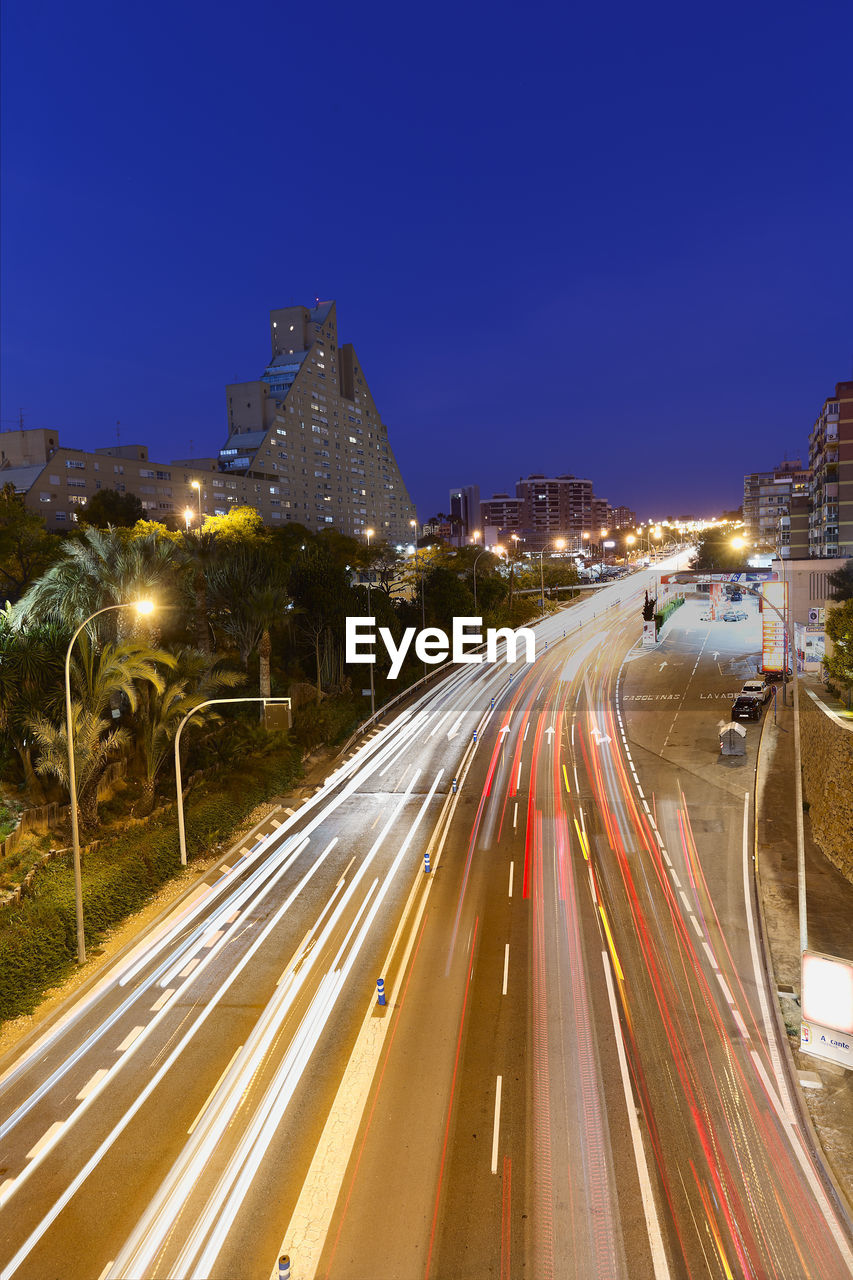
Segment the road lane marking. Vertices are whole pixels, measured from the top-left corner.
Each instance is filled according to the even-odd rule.
[[[206,949],[211,947],[224,935],[224,930],[220,929],[214,931],[205,938],[201,946]]]
[[[522,742],[526,742],[527,737],[530,727],[530,723],[529,720],[526,726]]]
[[[690,911],[690,903],[683,889],[679,889],[679,894],[688,912]]]
[[[566,790],[570,795],[570,790],[567,772],[565,763],[562,763],[562,769]]]
[[[155,1003],[151,1007],[151,1012],[158,1012],[166,1003],[174,993],[176,989],[172,988],[165,990]]]
[[[703,935],[695,915],[691,912],[689,916],[690,921],[696,933],[700,940],[703,940]]]
[[[241,1043],[238,1047],[203,1104],[201,1108],[187,1131],[187,1135],[192,1135],[199,1122],[207,1109],[225,1077],[244,1046]]]
[[[491,1172],[496,1175],[497,1171],[499,1136],[500,1116],[502,1085],[502,1075],[497,1075],[496,1088],[493,1138],[491,1164]]]
[[[715,970],[717,966],[716,957],[707,942],[704,939],[702,944],[709,962]]]
[[[513,822],[513,828],[516,829],[517,827],[518,805],[517,800],[514,805]]]
[[[508,896],[511,898],[513,894],[513,884],[514,862],[510,860],[509,869],[509,883]]]
[[[98,1278],[98,1280],[105,1280],[114,1264],[114,1260],[110,1260],[106,1265],[102,1272]]]
[[[108,1069],[102,1068],[95,1072],[88,1082],[87,1082],[76,1096],[76,1100],[81,1101],[87,1097],[108,1074]]]
[[[199,964],[201,960],[197,957],[195,957],[188,962],[188,964],[176,975],[180,978],[188,977]]]
[[[716,976],[723,993],[724,997],[729,1005],[733,1008],[734,1006],[734,1001],[730,991],[721,973],[717,971]]]
[[[502,993],[505,997],[507,993],[509,954],[509,945],[508,942],[505,946],[505,952],[503,976]]]
[[[35,1159],[48,1145],[52,1145],[54,1139],[58,1137],[59,1133],[65,1126],[65,1120],[57,1120],[50,1126],[38,1141],[26,1155],[27,1160]]]
[[[116,1052],[124,1052],[132,1045],[144,1029],[143,1025],[137,1025],[130,1031],[123,1042],[117,1047]]]
[[[632,1090],[617,1007],[611,971],[606,951],[602,953],[611,1017],[613,1024],[618,1058],[643,1207],[653,1264],[655,1280],[669,1280],[670,1275],[653,1193],[643,1141],[637,1118],[637,1109]]]

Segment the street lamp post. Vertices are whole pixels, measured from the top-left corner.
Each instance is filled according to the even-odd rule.
[[[81,631],[95,618],[106,612],[127,607],[136,607],[140,614],[150,613],[154,606],[149,600],[110,605],[96,611],[84,620],[73,634],[68,646],[65,659],[65,698],[67,745],[69,773],[69,792],[72,830],[73,863],[78,964],[83,965],[86,961],[82,889],[82,876],[80,850],[78,812],[70,679],[70,663],[73,646]]]
[[[193,715],[203,708],[214,704],[256,702],[261,702],[265,705],[270,704],[291,704],[291,699],[287,697],[272,698],[253,696],[232,698],[217,698],[200,702],[183,717],[176,732],[174,745],[179,842],[182,866],[187,866],[187,858],[180,758],[180,736],[184,726]]]
[[[371,717],[375,712],[374,662],[370,662],[369,667],[371,710]],[[368,576],[367,585],[368,607],[368,615],[371,614],[370,598],[372,569],[371,571],[368,555]],[[375,534],[372,528],[365,529],[365,536],[367,541],[368,553],[370,549],[370,539]]]
[[[477,563],[481,556],[488,552],[488,548],[483,548],[475,557],[473,564],[473,587],[474,609],[475,616],[477,611],[477,584],[476,575]]]
[[[799,714],[799,688],[796,651],[794,645],[793,615],[789,605],[787,615],[775,605],[762,596],[762,607],[769,607],[782,619],[785,630],[785,640],[791,662],[793,689],[793,713],[794,729],[793,734],[795,777],[794,781],[795,795],[795,817],[797,848],[798,915],[801,954],[808,949],[807,907],[806,892],[802,782],[800,725]],[[758,595],[757,588],[746,588],[751,594]],[[787,671],[783,670],[783,696]],[[783,661],[787,669],[787,656]]]
[[[420,589],[422,609],[422,630],[425,630],[425,605],[424,582],[422,561],[419,552],[417,536],[417,521],[414,519],[410,519],[409,524],[413,531],[416,569],[420,571]],[[423,673],[425,678],[427,673],[426,668],[426,664],[424,661],[423,668]]]
[[[544,544],[540,551],[540,606],[544,612],[544,577],[543,558],[546,547]],[[562,550],[565,546],[565,540],[561,538],[557,538],[554,543],[555,550]]]
[[[193,513],[188,506],[184,511],[185,524],[187,533],[189,531],[190,525],[192,518]]]
[[[201,521],[202,517],[201,506],[201,483],[197,480],[193,480],[191,483],[191,487],[197,491],[198,506],[199,528],[201,530]]]

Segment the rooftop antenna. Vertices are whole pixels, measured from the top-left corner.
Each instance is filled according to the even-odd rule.
[[[22,430],[24,429],[24,412],[23,408],[19,408],[19,429]]]
[[[116,420],[116,433],[117,443],[120,444],[120,420]]]
[[[194,443],[191,437],[189,442],[190,450],[190,458],[194,458]]]

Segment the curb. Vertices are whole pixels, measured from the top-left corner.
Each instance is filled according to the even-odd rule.
[[[773,1012],[780,1039],[784,1044],[783,1059],[786,1066],[791,1097],[794,1102],[804,1130],[808,1133],[814,1153],[819,1156],[817,1168],[827,1190],[833,1197],[844,1218],[844,1226],[853,1234],[853,1204],[838,1181],[824,1150],[819,1134],[811,1118],[798,1078],[798,1070],[779,1003],[775,973],[766,922],[761,874],[759,833],[759,771],[761,766],[764,732],[770,718],[764,715],[756,758],[753,794],[753,885],[756,899],[760,940],[766,976],[770,982]]]

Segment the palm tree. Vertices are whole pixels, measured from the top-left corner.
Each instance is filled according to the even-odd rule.
[[[220,540],[215,532],[198,530],[182,532],[178,545],[178,552],[188,573],[188,586],[192,596],[196,649],[208,655],[211,650],[208,614],[208,575],[223,549],[220,545]]]
[[[53,624],[25,626],[19,630],[12,629],[11,608],[0,611],[0,732],[12,745],[21,763],[27,795],[34,804],[44,803],[46,796],[33,764],[34,743],[29,721],[40,713],[57,720],[61,718],[63,705],[62,687],[65,653],[68,637],[63,627]]]
[[[181,720],[195,707],[211,698],[220,690],[237,687],[246,681],[243,673],[224,668],[219,661],[195,649],[183,648],[175,654],[175,668],[167,677],[162,690],[150,685],[141,690],[138,719],[137,748],[143,775],[141,812],[148,813],[153,807],[156,783],[171,753],[174,737]],[[194,727],[220,720],[217,713],[208,709],[196,714],[189,723]]]
[[[161,601],[172,594],[177,558],[173,542],[152,532],[135,538],[130,530],[87,528],[80,538],[68,539],[63,545],[61,556],[25,594],[13,609],[14,625],[21,626],[27,621],[54,621],[73,629],[90,614],[107,605],[125,603],[156,593]],[[144,625],[127,610],[119,610],[97,625],[107,627],[114,626],[117,639],[122,640]]]
[[[268,697],[270,693],[271,630],[284,619],[285,612],[291,605],[284,569],[270,548],[262,543],[242,545],[229,557],[213,564],[208,575],[209,600],[219,629],[235,643],[243,666],[247,669],[250,656],[257,650],[260,664],[260,696]]]
[[[85,826],[97,821],[98,808],[97,791],[99,781],[116,752],[129,746],[132,739],[127,729],[114,727],[111,705],[116,694],[126,697],[132,712],[137,709],[139,698],[137,683],[146,683],[161,693],[165,683],[158,666],[175,667],[176,658],[162,650],[153,650],[136,640],[105,644],[100,650],[96,649],[85,632],[81,636],[71,670],[78,696],[72,703],[72,726],[80,817]],[[68,789],[67,729],[63,719],[56,723],[43,714],[34,714],[27,723],[41,754],[35,766],[37,774],[55,777]]]
[[[112,728],[112,721],[102,714],[96,713],[77,702],[72,705],[72,730],[74,744],[78,807],[82,827],[92,827],[98,822],[98,784],[109,763],[130,741],[130,734],[125,728]],[[41,716],[35,716],[29,724],[39,754],[36,770],[41,774],[54,777],[69,790],[67,734],[65,723],[56,724]]]

